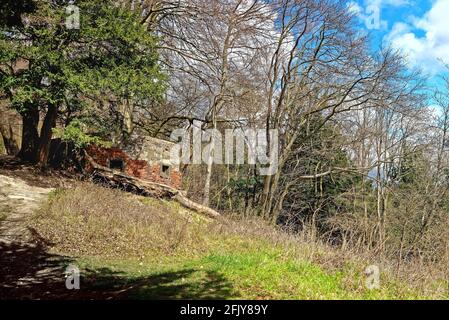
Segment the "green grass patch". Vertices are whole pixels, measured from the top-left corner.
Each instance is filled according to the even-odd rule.
[[[142,261],[131,259],[126,260],[82,259],[77,261],[87,275],[87,282],[92,290],[108,291],[126,288],[121,298],[144,299],[424,299],[432,297],[423,295],[401,284],[382,279],[380,288],[371,290],[354,284],[364,283],[365,277],[349,268],[334,272],[327,272],[318,265],[291,257],[286,257],[282,251],[267,249],[234,254],[210,254],[196,260],[190,260],[156,263],[152,260]],[[348,282],[348,277],[353,280]],[[92,277],[96,280],[91,282]]]
[[[82,184],[70,190],[57,190],[51,194],[48,204],[34,216],[33,225],[39,234],[53,243],[51,253],[63,255],[81,268],[83,291],[110,298],[161,299],[410,299],[447,298],[447,293],[437,293],[414,287],[385,272],[380,275],[380,288],[371,290],[366,287],[365,263],[345,258],[329,268],[327,257],[335,257],[336,253],[307,242],[296,242],[280,231],[260,220],[237,220],[224,218],[220,221],[211,220],[181,207],[175,202],[132,196],[116,190],[110,190],[86,184]]]

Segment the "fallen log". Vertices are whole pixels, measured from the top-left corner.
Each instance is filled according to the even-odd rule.
[[[214,218],[218,217],[220,214],[216,211],[206,206],[197,203],[189,199],[183,195],[179,192],[171,199],[173,199],[185,207],[192,210],[204,215]]]
[[[115,171],[109,168],[96,163],[92,157],[85,152],[85,157],[91,167],[91,174],[94,180],[100,181],[109,185],[117,187],[123,190],[128,191],[142,195],[160,198],[168,198],[178,202],[183,206],[198,213],[214,218],[221,216],[218,212],[210,208],[197,203],[187,198],[183,192],[170,186],[163,184],[141,179],[124,174],[123,172]]]

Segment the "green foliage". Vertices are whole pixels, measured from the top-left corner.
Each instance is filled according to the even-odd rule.
[[[109,147],[112,145],[108,142],[103,140],[99,137],[90,135],[86,133],[88,127],[79,120],[73,120],[69,125],[64,128],[57,128],[53,129],[54,136],[61,139],[62,141],[71,142],[75,145],[76,148],[83,148],[93,144],[104,147]]]
[[[230,187],[237,193],[243,194],[244,193],[251,192],[255,188],[259,189],[262,185],[263,180],[260,176],[256,177],[255,176],[251,176],[245,179],[241,178],[232,178],[230,181]]]
[[[279,222],[296,224],[300,221],[305,222],[313,217],[317,220],[318,227],[322,227],[325,219],[346,206],[346,201],[342,195],[353,187],[361,178],[349,172],[340,172],[334,168],[346,168],[351,167],[351,163],[345,150],[341,147],[343,138],[338,129],[329,123],[323,124],[324,119],[317,114],[309,119],[307,128],[298,137],[293,146],[293,152],[288,159],[281,175],[281,185],[291,184],[289,191],[285,198]],[[335,171],[315,179],[298,179],[298,176],[318,174],[331,169]]]
[[[9,1],[1,7],[2,12],[9,12],[10,20],[16,22],[3,22],[0,26],[0,65],[11,66],[20,58],[29,64],[18,73],[6,67],[0,71],[0,91],[8,96],[12,106],[21,113],[25,113],[30,107],[38,107],[44,110],[50,104],[57,106],[59,116],[66,119],[65,123],[70,123],[73,119],[82,117],[85,124],[92,124],[84,118],[89,117],[93,118],[97,133],[111,133],[111,124],[116,126],[119,119],[112,117],[109,111],[105,109],[105,102],[117,109],[117,103],[123,100],[141,105],[152,105],[161,101],[166,87],[165,83],[166,77],[161,70],[156,49],[157,39],[140,21],[140,16],[135,12],[117,5],[114,0],[80,0],[75,3],[80,9],[80,29],[67,29],[65,25],[67,3],[56,1],[31,1],[26,5],[16,7]],[[65,133],[83,145],[92,141],[73,125]],[[26,16],[28,23],[21,23]]]
[[[75,31],[77,43],[82,42],[87,51],[82,52],[76,47],[69,53],[79,58],[71,62],[71,66],[64,70],[70,84],[85,93],[92,94],[110,94],[119,97],[138,99],[152,99],[156,101],[162,98],[165,87],[165,76],[160,70],[156,48],[157,39],[141,24],[137,13],[129,10],[99,1],[81,1],[76,4],[80,7],[81,17],[81,26],[80,30]]]
[[[424,154],[421,150],[414,150],[405,146],[403,152],[403,157],[400,163],[396,164],[392,167],[390,175],[391,179],[400,185],[404,187],[412,185],[421,182],[422,177],[426,176],[426,162]]]

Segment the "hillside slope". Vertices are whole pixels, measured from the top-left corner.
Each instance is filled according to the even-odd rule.
[[[164,298],[219,299],[388,299],[445,298],[445,293],[434,286],[431,290],[402,282],[387,271],[381,273],[380,289],[370,290],[365,286],[366,276],[363,271],[367,265],[376,262],[350,257],[343,252],[323,246],[306,242],[298,237],[289,235],[256,218],[225,217],[215,220],[198,215],[172,202],[140,197],[119,191],[107,189],[87,183],[76,183],[70,189],[56,189],[50,192],[48,200],[41,203],[40,209],[23,217],[22,226],[33,232],[34,239],[29,239],[27,244],[20,242],[4,242],[0,245],[2,265],[8,266],[2,270],[0,290],[0,297],[41,298],[159,299]],[[77,266],[81,273],[81,290],[66,290],[64,270],[70,264]],[[8,179],[1,175],[2,182]]]

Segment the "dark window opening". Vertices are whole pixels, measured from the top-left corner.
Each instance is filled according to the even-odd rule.
[[[167,165],[162,165],[161,168],[161,176],[165,178],[168,178],[170,174],[170,167]]]
[[[113,169],[117,170],[124,171],[124,163],[123,159],[111,159],[109,162],[109,168],[115,170]]]

